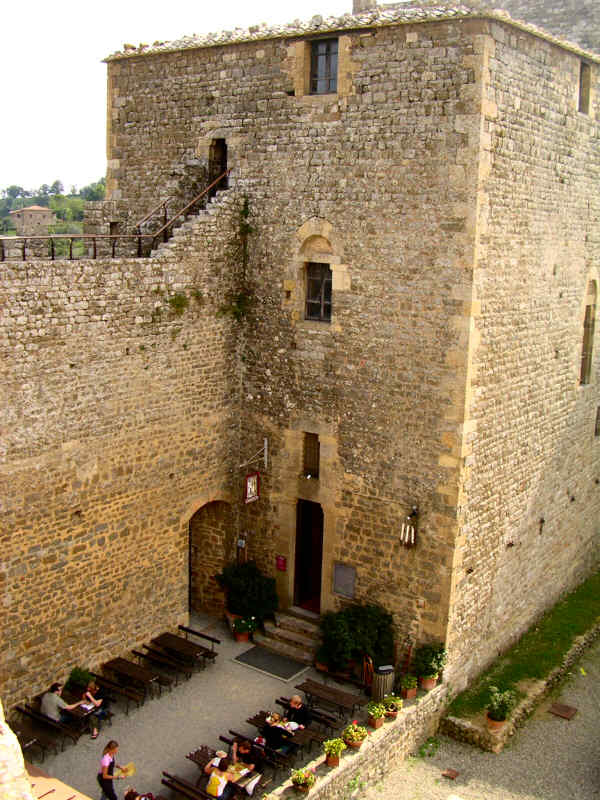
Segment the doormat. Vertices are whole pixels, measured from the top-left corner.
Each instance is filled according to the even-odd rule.
[[[310,666],[287,657],[278,654],[259,646],[255,646],[239,655],[232,660],[235,661],[262,673],[286,682],[292,681],[305,672],[310,669]]]

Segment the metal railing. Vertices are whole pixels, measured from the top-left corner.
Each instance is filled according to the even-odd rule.
[[[157,245],[160,236],[167,237],[175,222],[182,217],[185,219],[191,212],[192,208],[198,204],[202,199],[218,186],[221,181],[225,180],[232,170],[228,169],[217,178],[205,189],[176,214],[155,233],[151,249],[155,249]]]
[[[135,246],[136,257],[147,257],[157,246],[161,237],[166,243],[172,234],[173,225],[180,219],[185,219],[199,203],[230,175],[231,169],[228,169],[183,208],[169,219],[167,206],[174,198],[170,197],[163,201],[135,225],[137,233],[125,234],[75,234],[31,235],[20,237],[0,237],[0,262],[7,261],[7,251],[17,249],[9,245],[19,243],[18,248],[21,252],[21,261],[27,261],[29,245],[29,258],[69,259],[86,258],[97,259],[99,251],[101,256],[105,255],[100,246],[103,243],[109,243],[110,258],[117,258],[117,243],[131,241]],[[164,218],[163,225],[154,233],[141,233],[141,226],[146,223],[162,209]],[[86,254],[74,256],[74,243],[79,241],[88,246]],[[45,256],[30,252],[35,249],[35,243],[48,242]],[[56,245],[60,242],[68,242],[68,255],[59,251],[65,249]],[[133,248],[129,248],[129,252],[122,255],[130,255]]]
[[[19,242],[18,247],[21,252],[21,260],[26,261],[28,257],[33,258],[48,258],[52,260],[60,259],[75,260],[73,252],[74,248],[74,242],[80,241],[89,244],[86,255],[79,255],[75,258],[87,257],[95,260],[98,256],[98,242],[109,242],[110,258],[117,258],[117,246],[120,240],[130,240],[136,244],[136,256],[140,257],[150,255],[154,234],[119,234],[115,235],[87,234],[53,234],[55,235],[18,237],[0,237],[0,262],[7,261],[7,251],[15,248],[10,248],[10,244]],[[32,251],[36,249],[34,244],[47,242],[47,247],[45,255],[40,255]],[[56,252],[64,248],[57,248],[57,243],[68,241],[68,254]],[[144,240],[147,240],[150,246],[144,249]],[[29,244],[30,252],[26,251]]]

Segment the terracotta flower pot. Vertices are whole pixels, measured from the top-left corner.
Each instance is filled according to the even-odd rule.
[[[362,745],[364,740],[358,741],[356,742],[352,741],[344,740],[347,746],[352,749],[359,750]]]
[[[296,792],[304,794],[308,794],[310,790],[310,787],[306,785],[297,784],[293,784],[294,788]]]
[[[368,722],[369,726],[375,729],[381,728],[384,723],[384,718],[382,717],[377,718],[370,716],[368,718]]]
[[[492,719],[488,714],[486,717],[488,730],[491,732],[498,732],[503,729],[506,723],[506,720],[502,720],[500,721]]]
[[[326,754],[326,765],[329,767],[335,767],[339,766],[340,759],[339,755]]]
[[[387,710],[385,714],[386,718],[392,719],[396,719],[398,715],[398,711]]]
[[[423,690],[431,690],[436,687],[437,681],[437,676],[432,677],[419,677],[419,684]]]
[[[234,630],[234,634],[236,641],[241,642],[248,642],[249,640],[249,632],[245,631],[246,632],[235,632]]]
[[[417,686],[410,688],[401,688],[401,695],[403,699],[414,699],[417,695]]]

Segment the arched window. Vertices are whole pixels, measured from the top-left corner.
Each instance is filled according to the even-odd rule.
[[[590,384],[593,350],[595,321],[596,305],[596,285],[595,281],[589,281],[587,289],[584,322],[580,374],[580,385]]]

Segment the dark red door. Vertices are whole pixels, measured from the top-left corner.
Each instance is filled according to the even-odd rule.
[[[319,504],[303,500],[298,500],[297,512],[294,602],[297,606],[320,614],[320,602],[322,571],[323,528],[323,510]]]

